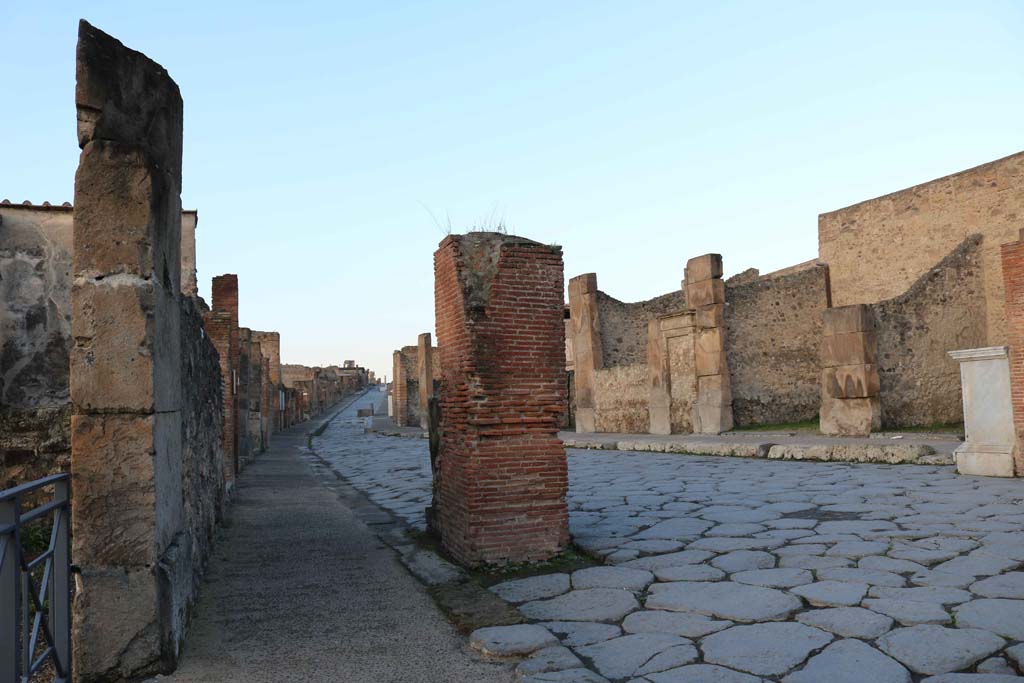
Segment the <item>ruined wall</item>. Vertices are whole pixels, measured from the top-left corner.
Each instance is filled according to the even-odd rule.
[[[647,433],[649,425],[649,392],[647,384],[647,364],[629,364],[602,368],[595,371],[595,431],[617,433]]]
[[[0,488],[5,488],[59,471],[66,471],[70,462],[70,402],[68,380],[71,339],[70,288],[71,284],[72,216],[70,205],[60,207],[0,205],[0,378]]]
[[[731,388],[734,419],[737,425],[763,425],[816,419],[820,401],[820,370],[819,349],[822,331],[821,313],[829,306],[827,266],[811,263],[802,269],[755,277],[738,277],[726,281],[725,344],[731,378]]]
[[[983,235],[979,257],[986,313],[986,345],[1003,345],[1006,338],[1003,285],[999,251],[1002,244],[1016,240],[1024,215],[1024,152],[977,167],[819,216],[819,257],[830,266],[833,303],[837,306],[858,303],[874,303],[901,295],[965,239],[976,233]]]
[[[881,385],[882,426],[886,428],[961,422],[963,418],[958,363],[947,355],[948,351],[986,346],[986,298],[988,287],[984,270],[987,246],[982,235],[974,235],[963,241],[900,296],[872,305],[878,339],[878,367]]]
[[[198,213],[194,210],[183,210],[181,224],[181,289],[183,294],[188,297],[198,297],[198,292],[196,262],[196,231],[198,224]]]
[[[601,291],[597,291],[597,299],[603,355],[603,363],[605,367],[624,365],[646,365],[647,351],[647,321],[659,316],[686,310],[686,301],[684,292],[679,290],[649,300],[632,303],[624,303]]]

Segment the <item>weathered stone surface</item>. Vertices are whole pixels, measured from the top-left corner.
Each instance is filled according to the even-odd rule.
[[[1024,643],[1007,648],[1006,651],[1006,655],[1020,668],[1024,668]]]
[[[865,607],[875,612],[891,617],[904,626],[912,626],[920,624],[946,624],[952,621],[951,617],[940,605],[933,602],[921,602],[887,598],[885,599],[868,599],[863,602]]]
[[[730,621],[715,620],[705,616],[681,612],[674,612],[651,610],[643,610],[628,615],[621,626],[628,633],[664,633],[691,638],[699,638],[711,633],[719,631],[733,625]]]
[[[804,661],[810,653],[828,644],[834,637],[821,630],[800,624],[789,622],[785,623],[768,623],[734,627],[708,636],[701,642],[705,661],[764,676],[778,676],[786,673]]]
[[[822,317],[822,335],[830,336],[874,330],[875,326],[874,319],[868,306],[863,304],[855,304],[830,308],[824,311]]]
[[[536,576],[508,581],[492,586],[490,590],[506,601],[513,603],[519,603],[550,598],[568,592],[570,588],[570,575],[562,573],[556,573]]]
[[[896,629],[878,639],[878,646],[885,652],[919,674],[940,674],[963,669],[1001,649],[1004,644],[1003,639],[987,631],[970,628],[945,628],[934,625],[920,625],[912,627]]]
[[[799,569],[756,569],[737,573],[731,576],[730,580],[745,584],[775,588],[790,588],[814,582],[814,576],[810,571]]]
[[[986,598],[972,601],[954,608],[958,626],[983,629],[1016,640],[1024,640],[1024,602],[1007,599],[990,599]]]
[[[718,568],[706,565],[680,565],[660,568],[656,569],[654,573],[658,580],[666,582],[679,581],[715,581],[725,577],[725,572]]]
[[[712,279],[699,282],[687,283],[686,291],[687,295],[687,304],[693,309],[699,309],[704,306],[725,303],[725,288],[724,281],[717,279]]]
[[[723,274],[723,263],[721,254],[711,253],[688,259],[684,269],[685,278],[688,283],[694,283],[714,279],[721,278]]]
[[[791,592],[804,598],[812,605],[831,607],[851,606],[859,604],[867,592],[868,588],[866,584],[851,583],[835,581],[823,581],[793,588]]]
[[[828,646],[819,654],[811,658],[803,669],[785,677],[782,683],[862,683],[866,681],[873,683],[911,683],[911,673],[902,665],[861,641],[849,639],[836,642]]]
[[[519,664],[516,668],[517,675],[524,676],[548,672],[559,671],[570,669],[583,668],[583,663],[568,648],[561,646],[552,646],[536,651],[527,659]]]
[[[710,563],[715,567],[729,573],[771,568],[775,566],[775,557],[767,552],[746,550],[738,550],[714,558]]]
[[[560,596],[547,600],[528,602],[520,607],[520,611],[528,618],[538,620],[563,621],[618,621],[627,614],[640,607],[631,592],[615,589],[594,588],[594,589],[574,590]]]
[[[516,624],[518,625],[489,627],[476,630],[470,636],[470,646],[486,655],[497,656],[516,656],[527,655],[542,649],[559,645],[558,641],[553,634],[544,627],[534,624]]]
[[[698,658],[698,651],[692,644],[684,644],[671,647],[657,654],[636,670],[636,674],[641,676],[664,671],[691,663]]]
[[[869,591],[870,597],[891,600],[900,600],[924,602],[928,602],[945,605],[953,605],[963,603],[971,599],[971,595],[966,591],[953,588],[936,587],[893,588],[878,586],[873,586]]]
[[[608,683],[607,679],[588,669],[581,669],[577,668],[565,670],[548,672],[530,675],[522,679],[521,683]]]
[[[847,638],[855,638],[874,639],[889,631],[893,625],[893,619],[888,617],[860,607],[841,607],[810,610],[796,615],[796,619],[802,623],[834,633]]]
[[[823,336],[821,354],[823,367],[849,366],[863,364],[874,365],[877,361],[877,339],[873,331],[862,331],[854,333],[843,333]]]
[[[995,576],[978,581],[970,586],[970,592],[988,598],[999,598],[1024,599],[1024,572],[1017,571]]]
[[[636,591],[644,589],[654,581],[654,576],[650,571],[620,567],[591,567],[574,572],[571,577],[573,588],[577,589],[596,588],[615,588]]]
[[[684,666],[661,673],[645,676],[653,683],[762,683],[763,679],[719,666],[702,664]]]
[[[784,619],[802,606],[799,599],[774,589],[725,582],[711,583],[687,582],[676,584],[655,584],[651,589],[651,594],[646,603],[649,609],[689,612],[742,622],[765,621]]]
[[[906,586],[906,581],[902,576],[885,571],[856,568],[835,568],[819,570],[818,575],[819,579],[864,583],[870,585],[877,585],[895,587],[902,587]]]
[[[923,679],[922,683],[1020,683],[1021,677],[1015,675],[1001,674],[984,674],[949,673],[944,675],[930,677]]]
[[[598,673],[608,678],[619,679],[634,675],[641,666],[657,654],[676,646],[687,645],[692,651],[692,659],[696,659],[696,651],[688,641],[682,638],[666,634],[645,633],[627,635],[600,643],[579,648],[577,652],[592,662]]]
[[[865,436],[881,428],[881,409],[877,397],[863,398],[838,399],[824,396],[820,407],[819,416],[821,434],[847,436]]]
[[[574,647],[592,644],[617,637],[622,635],[622,629],[615,625],[599,623],[556,621],[558,622],[543,622],[539,624],[559,636],[565,646]]]
[[[714,553],[702,550],[686,550],[678,552],[640,558],[624,563],[620,566],[655,571],[661,568],[688,565],[696,565],[714,556]]]
[[[935,566],[934,570],[938,572],[944,572],[956,574],[969,574],[977,576],[988,576],[1000,573],[1017,566],[1019,562],[1009,558],[989,553],[984,550],[978,550],[952,559]]]
[[[880,381],[877,366],[861,364],[854,365],[843,365],[822,369],[822,390],[828,397],[836,399],[868,398],[880,395]]]
[[[1004,658],[1000,657],[992,657],[981,662],[977,665],[976,670],[979,674],[998,674],[1015,676],[1016,674],[1014,670]]]

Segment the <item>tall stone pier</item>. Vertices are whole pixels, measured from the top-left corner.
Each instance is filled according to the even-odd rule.
[[[597,278],[595,273],[587,273],[570,279],[568,288],[570,309],[572,313],[570,325],[573,341],[572,349],[573,355],[575,395],[575,425],[577,433],[592,433],[596,431],[596,412],[595,393],[596,371],[603,368],[603,354],[597,300]]]
[[[424,430],[429,428],[429,400],[433,393],[433,354],[431,334],[429,332],[418,335],[418,364],[417,368],[418,380],[418,400],[420,425]]]
[[[441,366],[439,436],[439,450],[435,472],[435,507],[430,514],[432,526],[453,558],[468,566],[547,559],[561,551],[569,540],[566,503],[567,469],[565,450],[557,435],[559,418],[566,402],[562,249],[499,233],[472,233],[446,237],[434,255],[437,340]]]
[[[80,160],[75,180],[71,378],[72,417],[73,557],[81,572],[74,610],[75,670],[80,681],[137,677],[172,666],[183,634],[186,605],[193,589],[190,548],[178,538],[186,517],[182,488],[182,351],[180,334],[182,101],[177,86],[161,66],[83,21],[78,34],[76,98]]]

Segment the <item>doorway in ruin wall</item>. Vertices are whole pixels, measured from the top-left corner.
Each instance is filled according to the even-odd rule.
[[[670,421],[672,433],[693,433],[692,409],[697,397],[697,387],[694,354],[694,336],[692,327],[666,332],[666,343],[670,376]]]

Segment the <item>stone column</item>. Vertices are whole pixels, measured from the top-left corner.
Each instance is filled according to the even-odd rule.
[[[695,433],[718,434],[733,429],[731,386],[725,347],[725,323],[724,319],[725,287],[722,277],[722,257],[718,254],[707,254],[689,260],[685,268],[685,287],[687,306],[695,312],[695,330],[694,357],[697,379],[697,397],[693,410],[692,424]]]
[[[572,344],[574,368],[574,382],[576,397],[575,418],[577,433],[593,433],[596,428],[596,413],[595,394],[596,370],[603,368],[603,348],[600,333],[599,313],[597,303],[597,282],[595,273],[588,273],[570,279],[568,288],[569,294],[570,316],[573,337]]]
[[[418,373],[418,398],[420,425],[423,429],[429,429],[429,399],[433,394],[433,361],[431,333],[421,333],[418,338],[418,363],[417,367]]]
[[[237,410],[236,435],[238,446],[238,455],[237,466],[239,471],[247,463],[253,452],[253,443],[250,435],[249,416],[251,361],[252,346],[251,339],[251,330],[247,328],[238,328],[239,344],[238,362],[236,368],[236,406]]]
[[[822,434],[831,435],[866,436],[881,428],[880,395],[880,382],[876,363],[877,355],[877,341],[873,314],[867,305],[858,304],[827,309],[823,313],[823,338],[821,350],[822,367],[822,399],[820,411],[820,430]]]
[[[198,214],[196,210],[182,211],[181,222],[181,290],[184,295],[191,297],[198,297],[196,263],[196,231],[198,223]]]
[[[1024,230],[1021,230],[1018,241],[1001,245],[1001,258],[1004,287],[1010,381],[1014,424],[1015,428],[1014,467],[1016,476],[1024,476],[1024,392]]]
[[[550,559],[564,549],[569,539],[566,499],[567,463],[557,424],[566,397],[563,307],[563,269],[561,248],[499,233],[472,233],[445,238],[434,255],[436,320],[441,373],[438,465],[434,473],[438,504],[430,516],[445,548],[463,565],[477,565]]]
[[[671,434],[671,375],[668,356],[667,341],[662,332],[660,319],[648,320],[648,332],[647,361],[648,365],[650,434]]]
[[[949,356],[960,363],[966,441],[954,451],[958,473],[969,475],[1014,477],[1014,452],[1016,439],[1011,391],[1010,367],[1007,346],[950,351]]]
[[[398,426],[405,426],[409,424],[408,398],[408,380],[405,360],[401,351],[395,351],[393,358],[394,365],[393,370],[392,393],[393,415],[394,423]]]
[[[183,634],[181,593],[176,581],[183,574],[192,582],[186,552],[174,542],[183,525],[181,376],[182,356],[180,332],[182,102],[177,86],[162,67],[83,21],[78,31],[76,100],[80,157],[75,183],[72,325],[74,347],[71,354],[73,555],[80,572],[74,610],[73,642],[78,680],[139,679],[173,664]]]

